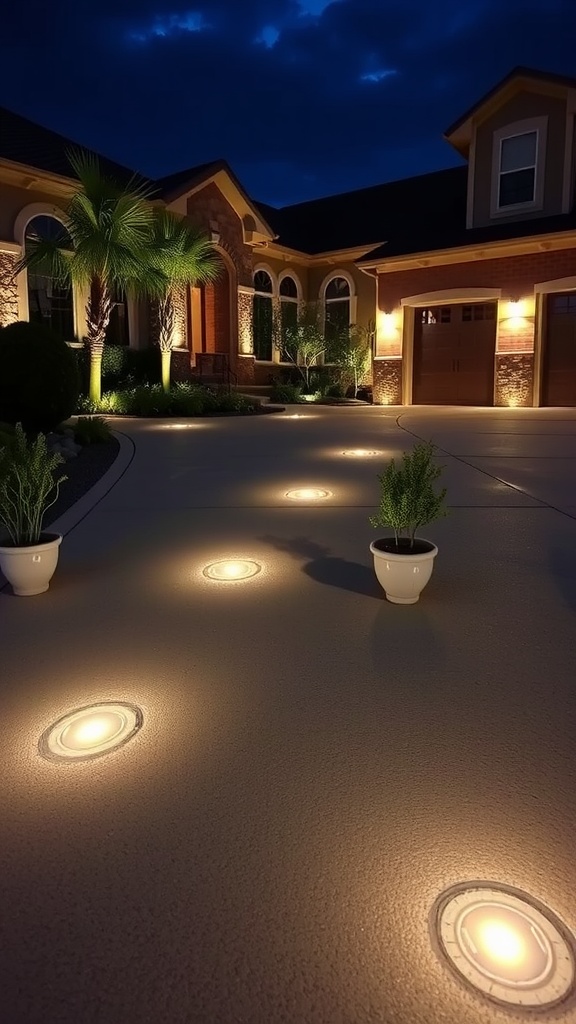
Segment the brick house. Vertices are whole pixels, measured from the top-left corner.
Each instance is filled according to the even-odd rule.
[[[372,384],[375,402],[391,404],[576,405],[576,213],[574,209],[576,80],[519,67],[448,129],[445,137],[466,162],[447,170],[278,209],[253,201],[223,159],[153,181],[154,201],[193,221],[209,234],[223,266],[216,284],[181,291],[174,341],[174,372],[180,378],[225,364],[240,384],[266,384],[282,370],[278,333],[295,322],[302,301],[321,301],[327,326],[376,323]],[[85,296],[56,288],[45,278],[24,273],[15,281],[11,269],[28,240],[53,230],[74,183],[67,155],[71,141],[10,112],[0,109],[0,324],[27,318],[48,322],[72,343],[82,343]],[[147,304],[118,294],[109,330],[109,342],[145,348],[154,341],[155,321]],[[103,159],[103,165],[121,181],[133,176],[130,170]]]

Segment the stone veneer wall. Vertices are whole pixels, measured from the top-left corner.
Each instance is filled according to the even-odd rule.
[[[500,353],[496,355],[495,406],[531,407],[533,403],[533,371],[534,357],[532,352],[524,353]]]
[[[14,275],[14,269],[17,259],[16,254],[0,252],[0,326],[5,326],[18,320],[18,292],[17,285]]]
[[[402,401],[402,360],[398,358],[392,359],[376,358],[373,362],[373,404],[388,405],[400,405]]]

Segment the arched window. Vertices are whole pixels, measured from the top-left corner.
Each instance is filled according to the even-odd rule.
[[[344,277],[335,277],[328,283],[325,293],[325,335],[328,342],[335,340],[339,333],[350,326],[350,285]]]
[[[127,298],[123,289],[117,286],[113,289],[112,298],[113,305],[112,305],[109,323],[106,331],[105,340],[107,344],[116,345],[129,345],[129,328],[128,319]]]
[[[50,274],[38,269],[29,269],[27,273],[29,318],[31,322],[44,324],[66,341],[74,341],[74,314],[72,289],[70,285],[63,286],[56,284]],[[72,242],[65,228],[56,218],[41,214],[29,221],[25,234],[25,248],[28,252],[39,241],[49,240],[64,249],[72,249]]]
[[[280,312],[282,349],[280,355],[281,361],[286,361],[284,350],[284,343],[287,336],[287,332],[296,329],[298,322],[298,289],[295,281],[291,276],[286,276],[281,280],[279,289],[280,297]]]
[[[254,274],[253,324],[254,342],[254,352],[256,360],[271,361],[273,353],[273,285],[271,277],[266,271],[260,270]]]

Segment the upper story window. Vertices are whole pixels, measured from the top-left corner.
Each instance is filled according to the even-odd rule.
[[[254,353],[256,360],[271,361],[273,353],[273,283],[269,274],[263,270],[259,270],[254,275],[253,321]]]
[[[538,131],[532,131],[523,134],[501,139],[500,148],[500,167],[498,204],[500,208],[515,205],[534,202],[535,198],[538,141]]]
[[[547,117],[543,116],[517,122],[499,129],[494,133],[492,175],[491,215],[495,217],[539,210],[544,208],[544,192],[547,127]]]
[[[43,324],[65,341],[73,341],[75,336],[74,327],[74,318],[73,295],[71,286],[58,283],[50,273],[49,269],[29,268],[27,272],[28,306],[30,322]],[[60,248],[72,250],[72,242],[66,230],[59,220],[49,215],[40,215],[29,221],[25,234],[25,249],[29,250],[42,241],[49,241]]]
[[[350,328],[350,286],[347,280],[341,277],[335,277],[328,283],[325,293],[325,334],[327,341],[335,339],[339,333]]]

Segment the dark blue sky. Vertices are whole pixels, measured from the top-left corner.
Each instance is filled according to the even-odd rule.
[[[255,198],[279,205],[433,170],[460,162],[440,134],[462,112],[518,63],[576,76],[576,0],[96,0],[15,0],[3,7],[0,46],[0,103],[148,175],[158,176],[224,156]]]

